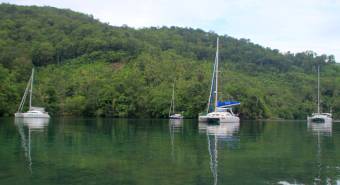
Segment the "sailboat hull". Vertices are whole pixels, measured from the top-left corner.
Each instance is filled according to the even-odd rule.
[[[226,112],[213,112],[206,115],[203,115],[199,116],[199,122],[207,123],[211,124],[228,123],[238,123],[240,121],[239,117],[236,116]]]
[[[183,119],[184,117],[180,114],[173,114],[175,115],[170,115],[169,118],[172,119]]]
[[[332,119],[330,115],[322,114],[315,114],[310,117],[307,117],[307,121],[309,122],[316,123],[331,123],[332,121]]]

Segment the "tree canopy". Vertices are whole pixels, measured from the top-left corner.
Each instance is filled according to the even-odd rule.
[[[172,83],[176,82],[176,103],[177,111],[182,111],[186,117],[196,117],[198,113],[204,111],[207,103],[217,34],[198,29],[174,27],[155,27],[136,29],[125,26],[118,27],[102,23],[91,16],[65,9],[59,9],[51,7],[19,6],[8,4],[0,4],[0,115],[12,115],[16,110],[33,66],[37,68],[35,82],[33,103],[46,107],[51,114],[56,115],[104,116],[113,117],[167,117],[171,99]],[[225,100],[240,100],[242,105],[237,109],[243,119],[264,119],[268,118],[303,119],[316,109],[316,66],[321,65],[321,79],[322,109],[328,111],[331,107],[336,117],[340,117],[340,101],[336,98],[340,93],[340,66],[336,63],[333,55],[319,55],[311,51],[299,53],[282,53],[277,50],[260,46],[247,39],[236,39],[227,35],[220,36],[221,98]]]

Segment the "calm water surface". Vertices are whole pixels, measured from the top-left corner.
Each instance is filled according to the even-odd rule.
[[[27,121],[8,119],[0,119],[0,185],[31,184],[37,185],[56,184],[78,184],[85,185],[89,184],[168,185],[177,185],[256,184],[340,184],[340,123],[309,125],[305,122],[242,122],[238,124],[225,124],[217,126],[198,124],[196,120],[185,120],[181,122],[170,122],[166,120],[125,120],[103,119],[52,119],[48,121],[31,120]]]

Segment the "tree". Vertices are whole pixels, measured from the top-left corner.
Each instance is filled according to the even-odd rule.
[[[33,46],[32,55],[32,63],[37,66],[43,66],[49,64],[51,64],[55,62],[55,59],[56,51],[54,47],[51,43],[47,42],[43,42],[43,43],[36,44]]]

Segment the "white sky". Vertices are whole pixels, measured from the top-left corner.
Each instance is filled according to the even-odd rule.
[[[36,5],[41,6],[46,5],[61,8],[66,8],[92,15],[100,21],[119,26],[125,24],[129,26],[137,28],[155,26],[176,26],[198,28],[208,31],[213,31],[222,35],[226,34],[233,37],[250,39],[252,42],[284,52],[288,51],[297,52],[312,50],[320,54],[334,54],[340,63],[340,0],[0,0],[0,2],[23,5]]]

